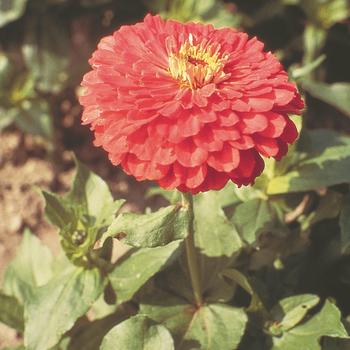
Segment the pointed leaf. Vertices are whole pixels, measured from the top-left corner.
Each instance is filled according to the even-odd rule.
[[[45,213],[50,222],[54,225],[62,229],[64,227],[72,220],[72,213],[67,201],[63,198],[53,193],[42,191],[46,203],[45,208]]]
[[[302,295],[294,296],[283,299],[278,304],[278,305],[273,308],[271,312],[275,320],[278,320],[280,327],[284,330],[288,330],[293,327],[297,325],[305,316],[309,310],[318,304],[320,300],[319,297],[311,294],[306,294]]]
[[[303,88],[313,96],[331,105],[349,117],[350,117],[350,83],[339,83],[329,84],[308,80],[302,82]]]
[[[234,282],[242,288],[251,295],[251,299],[250,304],[248,310],[254,312],[260,310],[266,311],[265,306],[267,303],[265,299],[260,290],[256,287],[253,279],[249,278],[239,271],[232,268],[230,268],[223,271],[221,275]]]
[[[152,248],[141,248],[133,252],[128,256],[117,264],[113,271],[109,275],[110,281],[117,295],[118,304],[131,299],[138,290],[152,277],[161,270],[175,258],[180,249],[179,248],[182,241],[174,241],[165,246]]]
[[[204,305],[198,309],[194,306],[187,303],[182,298],[160,291],[157,293],[153,293],[149,297],[144,299],[141,305],[141,312],[157,322],[162,324],[170,330],[174,337],[176,349],[209,349],[232,350],[237,349],[245,330],[247,319],[245,312],[241,309],[218,303]]]
[[[104,236],[114,236],[123,233],[127,236],[122,239],[128,244],[135,247],[153,247],[165,245],[175,240],[186,238],[189,227],[189,220],[188,209],[179,205],[168,206],[168,207],[159,209],[157,212],[142,215],[130,213],[121,213],[113,222]]]
[[[26,349],[31,350],[45,350],[49,349],[58,343],[65,332],[71,329],[77,319],[86,313],[94,302],[101,294],[104,288],[105,282],[98,269],[85,270],[81,268],[72,268],[69,272],[51,279],[49,283],[37,289],[34,294],[31,300],[27,300],[25,311],[26,324],[24,338]]]
[[[22,332],[24,328],[23,310],[23,306],[19,304],[16,298],[4,294],[0,292],[0,322],[1,322],[17,330]]]
[[[168,330],[163,325],[158,325],[153,321],[142,315],[136,315],[114,327],[105,337],[101,346],[100,350],[150,350],[154,349],[161,350],[173,350],[174,348],[173,340]]]
[[[9,265],[6,270],[3,288],[6,294],[16,297],[22,304],[31,298],[34,290],[37,286],[41,286],[48,282],[52,275],[52,255],[49,249],[41,243],[41,241],[28,230],[25,230],[24,232],[22,241],[15,258]]]
[[[260,235],[260,234],[265,233],[274,228],[278,225],[276,221],[276,215],[275,210],[267,200],[261,199],[255,198],[257,199],[252,199],[238,205],[235,209],[234,214],[231,220],[236,227],[240,235],[243,240],[250,244],[254,243]]]
[[[195,217],[195,243],[202,253],[208,256],[212,257],[225,255],[226,256],[230,256],[242,247],[242,242],[235,228],[226,217],[220,205],[218,193],[213,191],[201,194],[195,197],[194,205]]]
[[[104,180],[92,172],[87,167],[77,160],[76,161],[77,170],[72,189],[66,198],[79,205],[83,206],[84,213],[94,219],[94,226],[100,226],[105,224],[110,225],[114,213],[124,204],[124,200],[119,200],[114,202],[110,190]]]
[[[76,161],[77,166],[77,170],[71,191],[62,197],[48,192],[42,192],[46,202],[45,212],[48,218],[51,222],[60,228],[61,244],[68,258],[76,265],[90,267],[102,258],[97,254],[104,254],[102,250],[92,252],[96,242],[107,229],[112,222],[116,213],[124,203],[124,200],[118,200],[114,201],[107,184],[99,177],[78,161]],[[94,252],[94,258],[88,257]]]
[[[119,307],[116,312],[109,315],[103,318],[92,321],[87,322],[79,322],[69,333],[70,338],[68,343],[67,350],[93,350],[100,349],[100,346],[104,337],[113,327],[126,319],[130,316],[131,312],[131,308],[124,304]]]
[[[298,349],[321,350],[322,348],[320,344],[320,338],[324,336],[345,338],[349,337],[341,321],[341,317],[340,312],[335,305],[327,301],[326,301],[321,311],[304,322],[292,328],[273,338],[273,345],[272,350],[293,350]]]

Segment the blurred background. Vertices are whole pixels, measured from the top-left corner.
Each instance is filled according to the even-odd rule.
[[[13,256],[20,241],[24,228],[28,227],[55,251],[58,246],[58,237],[55,229],[44,220],[43,202],[35,187],[39,187],[62,193],[68,189],[74,170],[73,153],[108,182],[114,195],[128,199],[129,210],[141,211],[150,204],[144,195],[149,183],[138,183],[110,165],[104,153],[92,146],[92,136],[87,127],[80,126],[81,109],[77,101],[82,75],[89,70],[88,59],[101,37],[111,33],[123,24],[132,24],[142,19],[147,12],[159,13],[166,18],[172,18],[182,21],[194,20],[211,23],[218,27],[225,26],[239,28],[265,42],[267,50],[273,51],[282,60],[292,79],[296,80],[305,95],[308,107],[303,118],[304,125],[309,128],[327,127],[350,133],[350,35],[349,4],[346,0],[124,0],[0,0],[0,283],[3,276],[4,267]],[[0,324],[0,348],[16,343],[13,331]]]

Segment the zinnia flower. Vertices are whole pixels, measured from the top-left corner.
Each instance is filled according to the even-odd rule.
[[[265,167],[262,156],[280,159],[287,151],[288,145],[297,139],[297,129],[287,114],[299,114],[304,105],[294,84],[288,81],[288,75],[274,55],[263,50],[264,44],[255,38],[249,39],[248,35],[231,28],[216,29],[211,25],[192,23],[181,24],[173,20],[164,20],[158,16],[147,15],[143,22],[129,26],[123,26],[117,31],[101,40],[89,61],[93,69],[85,75],[82,82],[85,92],[79,101],[84,107],[82,119],[84,124],[89,124],[95,135],[95,145],[103,147],[107,151],[112,164],[120,164],[126,173],[132,175],[138,180],[155,180],[163,188],[195,193],[212,189],[219,190],[230,180],[240,186],[252,183]]]

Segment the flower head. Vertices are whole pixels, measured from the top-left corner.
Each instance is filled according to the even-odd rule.
[[[210,25],[191,23],[182,24],[172,20],[165,21],[158,16],[147,15],[143,22],[130,26],[123,26],[117,31],[101,40],[90,61],[92,70],[85,75],[81,85],[85,87],[85,93],[79,100],[84,107],[83,124],[89,124],[95,135],[95,145],[103,147],[107,152],[112,163],[123,167],[124,171],[139,180],[155,180],[164,188],[194,193],[221,188],[230,180],[240,186],[252,183],[265,167],[261,156],[279,159],[287,152],[287,144],[294,142],[297,137],[297,130],[287,114],[299,114],[304,105],[294,84],[288,81],[288,76],[275,56],[263,50],[263,44],[255,38],[249,39],[247,34],[229,28],[217,29]]]

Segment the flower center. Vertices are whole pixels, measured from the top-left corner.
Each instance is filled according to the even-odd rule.
[[[222,55],[220,52],[220,45],[209,44],[208,41],[203,40],[200,44],[194,45],[193,42],[193,37],[190,33],[188,40],[182,45],[177,53],[172,53],[169,57],[169,71],[172,77],[179,82],[180,87],[195,89],[200,88],[210,83],[219,83],[227,79],[229,75],[224,72],[224,67],[229,55]]]

